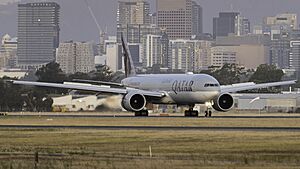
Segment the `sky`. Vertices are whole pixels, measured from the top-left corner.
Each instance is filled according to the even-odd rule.
[[[197,2],[203,7],[204,13],[204,32],[212,33],[212,18],[218,16],[218,13],[224,11],[229,11],[232,9],[239,12],[244,16],[250,19],[251,25],[260,24],[264,16],[273,16],[279,13],[289,12],[290,13],[297,13],[300,17],[300,0],[194,0]],[[97,27],[92,18],[84,1],[85,0],[48,0],[51,1],[58,2],[61,7],[61,17],[60,21],[61,33],[61,41],[73,40],[80,41],[89,41],[93,40],[98,42],[98,32]],[[116,13],[118,0],[87,0],[95,14],[98,21],[103,29],[107,28],[107,30],[110,35],[114,35],[116,31]],[[0,37],[7,33],[13,36],[17,36],[17,4],[21,2],[22,3],[38,1],[43,1],[41,0],[0,0]],[[155,0],[148,0],[151,4],[152,11],[155,11]]]

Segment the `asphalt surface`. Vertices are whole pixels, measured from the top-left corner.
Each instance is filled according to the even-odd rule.
[[[241,127],[217,127],[195,126],[99,126],[95,125],[89,126],[73,125],[75,126],[65,125],[0,125],[0,129],[9,129],[7,128],[16,129],[84,129],[107,130],[153,130],[157,131],[172,130],[182,130],[205,131],[271,131],[285,131],[300,132],[300,127],[247,127],[249,126]],[[152,115],[148,117],[135,117],[130,114],[115,115],[109,114],[100,115],[102,114],[57,114],[53,113],[49,114],[44,114],[9,114],[9,117],[37,117],[42,116],[40,117],[57,118],[194,118],[196,117],[185,117],[180,114],[177,115],[167,116]],[[286,114],[276,115],[269,115],[265,114],[261,115],[257,114],[253,115],[243,115],[239,114],[235,115],[216,115],[209,118],[218,119],[252,119],[278,119],[282,118],[282,119],[286,118],[291,119],[299,119],[300,117],[299,115]],[[196,118],[206,118],[208,117],[200,116]]]
[[[154,130],[158,131],[171,130],[183,130],[204,131],[285,131],[300,132],[300,127],[216,127],[194,126],[79,126],[57,125],[53,126],[47,125],[0,125],[0,129],[85,129],[106,130]]]
[[[280,116],[272,115],[228,115],[230,116],[222,115],[223,116],[218,115],[211,117],[205,117],[200,115],[199,117],[185,117],[182,115],[163,116],[155,115],[151,115],[147,117],[136,117],[133,115],[81,115],[76,115],[72,114],[68,115],[64,114],[63,115],[61,114],[55,115],[57,114],[47,114],[45,115],[41,114],[19,115],[13,114],[15,115],[9,115],[9,117],[19,117],[23,116],[28,117],[35,117],[39,116],[46,117],[52,117],[71,118],[113,118],[111,117],[120,118],[210,118],[223,119],[221,118],[230,119],[232,118],[237,119],[239,118],[244,119],[254,118],[263,119],[269,119],[289,118],[295,118],[299,119],[300,117],[299,115],[278,115]]]

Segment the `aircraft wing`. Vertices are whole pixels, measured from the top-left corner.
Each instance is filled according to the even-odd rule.
[[[221,86],[221,92],[224,93],[232,93],[240,91],[256,89],[263,88],[274,87],[276,86],[291,85],[296,83],[296,80],[291,81],[275,82],[270,83],[256,84],[251,82],[249,83],[244,83],[231,85]]]
[[[166,95],[162,92],[148,91],[131,88],[115,88],[100,86],[88,84],[74,83],[75,84],[70,83],[66,83],[62,84],[58,83],[51,83],[39,82],[19,81],[11,81],[14,83],[12,84],[23,85],[38,86],[43,87],[62,88],[67,89],[80,90],[98,92],[116,94],[120,94],[124,95],[132,91],[137,92],[146,96],[155,97],[163,97]]]

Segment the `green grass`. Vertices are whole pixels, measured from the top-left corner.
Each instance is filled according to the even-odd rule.
[[[0,129],[0,169],[26,169],[30,168],[47,169],[78,169],[85,168],[138,169],[142,168],[151,169],[187,168],[189,169],[204,168],[215,169],[224,168],[228,169],[251,168],[255,169],[260,168],[264,169],[299,168],[300,164],[300,133],[296,132],[240,131],[153,131],[149,130],[145,131],[141,130],[103,130],[53,129]],[[0,124],[57,125],[101,125],[120,126],[133,125],[178,126],[255,126],[282,127],[300,127],[300,119],[264,119],[245,119],[241,118],[235,119],[173,118],[67,118],[51,117],[51,121],[46,117],[8,117],[0,117]],[[39,152],[39,162],[35,168],[35,153]],[[149,158],[149,145],[152,149],[153,157]]]
[[[280,168],[297,168],[300,164],[300,134],[289,132],[222,132],[204,131],[200,132],[194,131],[142,131],[82,130],[31,130],[0,130],[0,159],[7,159],[5,160],[0,160],[0,168],[7,168],[7,166],[14,168],[32,168],[34,165],[34,153],[39,151],[39,168],[202,168]],[[153,157],[149,158],[149,145],[152,149]]]

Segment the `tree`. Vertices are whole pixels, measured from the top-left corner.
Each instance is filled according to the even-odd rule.
[[[67,77],[60,68],[60,66],[58,63],[54,62],[51,62],[37,70],[36,75],[38,77],[38,81],[41,82],[60,83],[62,83],[67,80]],[[57,89],[51,88],[47,88],[39,89],[42,87],[36,87],[35,86],[36,90],[41,90],[38,92],[42,92],[46,91],[48,93],[56,93],[58,94],[65,93],[68,91],[65,89],[61,89],[55,88]]]
[[[16,86],[6,80],[17,80],[5,77],[1,79],[0,80],[0,111],[21,111],[22,109],[23,103],[23,99],[24,98],[20,97],[21,93],[21,86]]]
[[[85,73],[77,72],[77,73],[69,75],[68,79],[70,80],[77,79],[82,79],[89,80],[90,78],[89,74]]]
[[[272,65],[263,64],[259,66],[252,76],[251,75],[250,81],[257,83],[261,83],[274,82],[281,81],[281,80],[284,75],[283,71],[281,69],[277,69],[276,66]]]
[[[221,69],[217,69],[219,68],[213,66],[206,70],[201,71],[201,73],[209,74],[210,75],[214,77],[223,85],[227,85],[241,82],[242,77],[246,76],[246,71],[245,73],[244,68],[237,66],[239,65],[233,64],[224,64],[224,65]]]
[[[61,83],[67,79],[66,75],[63,72],[60,68],[60,65],[58,63],[54,62],[51,62],[46,65],[41,67],[41,68],[37,70],[36,75],[38,77],[38,81],[43,82]]]
[[[89,73],[89,75],[91,79],[91,80],[102,81],[111,81],[113,73],[108,66],[104,65],[98,65],[97,67],[96,65],[96,70]]]

